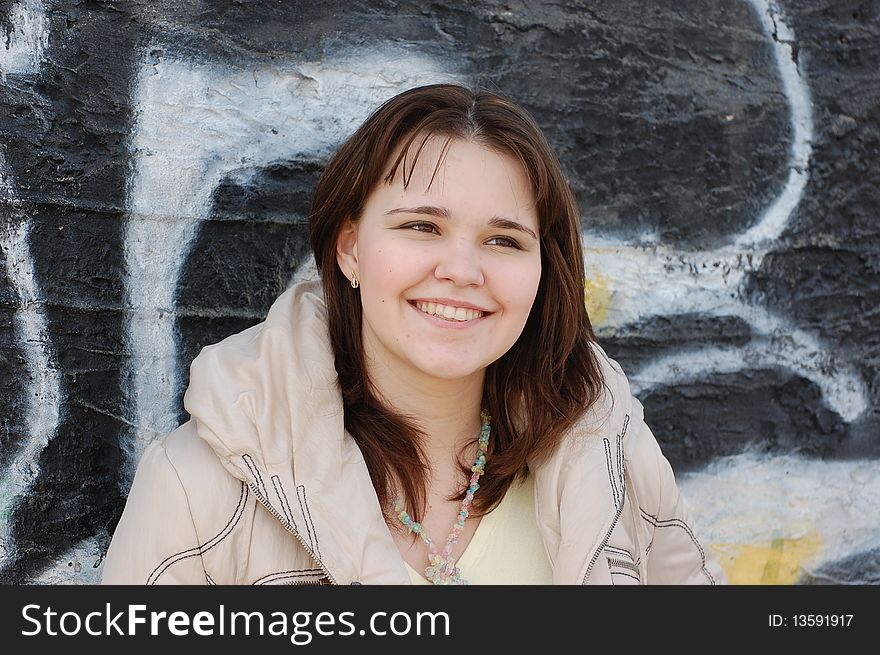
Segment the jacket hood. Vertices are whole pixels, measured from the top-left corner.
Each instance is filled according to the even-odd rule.
[[[246,482],[258,498],[300,539],[336,582],[388,583],[409,584],[409,577],[384,519],[361,452],[344,428],[342,403],[327,326],[327,314],[320,280],[295,284],[274,302],[265,321],[204,349],[192,363],[184,405],[194,420],[197,432],[233,476]],[[537,519],[557,583],[575,583],[587,576],[619,514],[624,489],[623,466],[634,439],[624,439],[630,421],[641,420],[641,406],[633,400],[621,370],[596,346],[605,379],[605,395],[577,422],[553,457],[529,467],[535,477]],[[618,479],[609,481],[609,469],[620,473]]]
[[[316,453],[336,455],[334,461],[343,462],[339,457],[344,449],[342,408],[327,327],[322,288],[317,281],[292,286],[274,302],[265,321],[203,349],[191,365],[189,386],[184,397],[184,406],[198,424],[199,435],[211,445],[231,474],[247,482],[253,478],[239,460],[245,453],[265,470],[275,471],[300,461],[310,461]],[[297,471],[291,468],[290,475],[297,481]]]
[[[374,582],[361,577],[360,571],[371,571],[378,581],[408,583],[409,578],[384,519],[361,452],[344,430],[342,403],[328,331],[321,282],[311,281],[293,285],[274,302],[265,321],[202,350],[190,368],[190,382],[183,404],[194,419],[198,435],[209,444],[230,474],[248,483],[259,499],[290,525],[337,582]]]

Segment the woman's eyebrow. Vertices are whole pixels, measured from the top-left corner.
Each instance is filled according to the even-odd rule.
[[[510,219],[496,216],[489,221],[489,225],[503,229],[517,230],[527,234],[537,241],[538,238],[534,231],[520,223]]]
[[[387,211],[386,215],[401,213],[405,213],[422,214],[445,218],[449,218],[450,214],[448,210],[442,207],[430,206],[418,206],[420,207],[404,208],[398,208]]]
[[[434,206],[418,206],[420,207],[402,208],[397,208],[390,210],[385,213],[387,215],[402,213],[421,214],[444,218],[450,218],[450,213],[446,208]],[[489,221],[489,225],[495,227],[519,231],[524,233],[530,236],[537,241],[538,238],[534,231],[522,224],[509,218],[495,216]]]

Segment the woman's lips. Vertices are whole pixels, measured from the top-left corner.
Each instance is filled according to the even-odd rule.
[[[457,307],[422,301],[409,301],[408,304],[423,317],[435,325],[447,328],[460,329],[469,327],[481,322],[493,314],[467,308]],[[435,315],[442,312],[440,316]]]
[[[465,307],[427,301],[417,301],[412,302],[417,308],[426,313],[446,320],[455,321],[467,321],[482,317],[486,313],[482,311]]]

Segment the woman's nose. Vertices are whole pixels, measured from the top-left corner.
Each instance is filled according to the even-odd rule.
[[[483,269],[478,248],[461,239],[449,243],[447,247],[441,249],[435,272],[436,278],[449,280],[458,286],[480,285],[484,283]]]

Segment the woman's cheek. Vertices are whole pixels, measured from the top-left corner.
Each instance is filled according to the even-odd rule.
[[[536,295],[540,282],[540,265],[525,264],[520,261],[519,265],[511,266],[498,278],[504,289],[504,295],[520,303],[525,303],[531,306]]]

